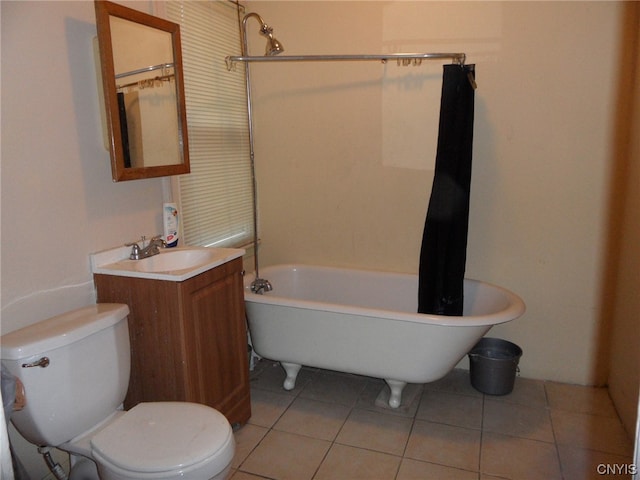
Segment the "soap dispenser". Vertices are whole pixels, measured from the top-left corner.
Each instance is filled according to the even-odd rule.
[[[172,247],[176,247],[178,244],[178,230],[179,220],[177,206],[175,203],[163,203],[163,210],[164,236],[167,248]]]

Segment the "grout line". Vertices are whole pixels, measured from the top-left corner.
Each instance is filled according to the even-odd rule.
[[[418,400],[418,405],[416,409],[411,418],[411,425],[407,436],[398,467],[394,479],[397,480],[403,461],[406,457],[408,446],[416,424],[417,416],[421,404],[426,391],[423,387]]]
[[[358,400],[362,394],[366,387],[367,382],[365,382],[359,392],[354,403],[351,405],[342,405],[349,408],[348,414],[345,417],[342,423],[338,429],[322,459],[315,470],[312,476],[312,480],[316,477],[322,466],[326,460],[329,454],[333,449],[336,444],[341,445],[337,440],[339,436],[345,425],[353,413],[353,411],[358,403]],[[313,382],[310,379],[305,386],[301,391],[305,388]],[[313,400],[325,403],[333,403],[331,402],[324,402],[321,400]]]
[[[483,469],[482,460],[482,455],[484,439],[484,433],[485,407],[486,395],[482,393],[481,411],[480,434],[480,446],[478,456],[478,477],[480,480],[482,473]]]
[[[564,479],[565,475],[563,463],[561,459],[558,442],[556,435],[556,430],[551,413],[551,407],[549,399],[549,394],[547,388],[547,382],[544,380],[543,385],[546,403],[545,406],[550,424],[551,428],[556,455],[560,472],[561,478]]]

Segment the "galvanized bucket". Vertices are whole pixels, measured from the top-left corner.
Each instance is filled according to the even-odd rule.
[[[506,340],[485,337],[480,340],[468,354],[470,362],[470,378],[472,386],[477,390],[483,393],[493,395],[505,395],[511,393],[513,389],[516,375],[519,371],[518,364],[523,352],[519,346]]]

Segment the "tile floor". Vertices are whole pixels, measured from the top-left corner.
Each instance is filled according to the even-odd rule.
[[[598,472],[609,465],[628,467],[631,461],[633,446],[621,424],[606,389],[585,387],[517,378],[513,393],[499,397],[481,394],[471,387],[467,370],[455,370],[439,382],[406,387],[404,397],[414,400],[395,411],[379,406],[378,395],[386,388],[383,380],[322,370],[303,368],[298,377],[296,388],[289,393],[281,388],[285,373],[277,363],[261,360],[252,374],[252,416],[249,422],[236,432],[237,449],[231,480],[275,479],[280,480],[340,480],[363,479],[369,480],[448,479],[462,480],[519,479],[526,480],[630,478],[630,475],[602,475]]]

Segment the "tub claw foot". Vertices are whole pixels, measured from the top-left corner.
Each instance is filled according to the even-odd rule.
[[[286,373],[286,377],[283,384],[283,388],[288,391],[294,389],[298,373],[301,369],[301,365],[297,364],[290,363],[284,362],[280,362]]]
[[[388,403],[391,408],[398,408],[401,404],[402,392],[407,383],[395,380],[385,379],[390,389],[390,395]]]

